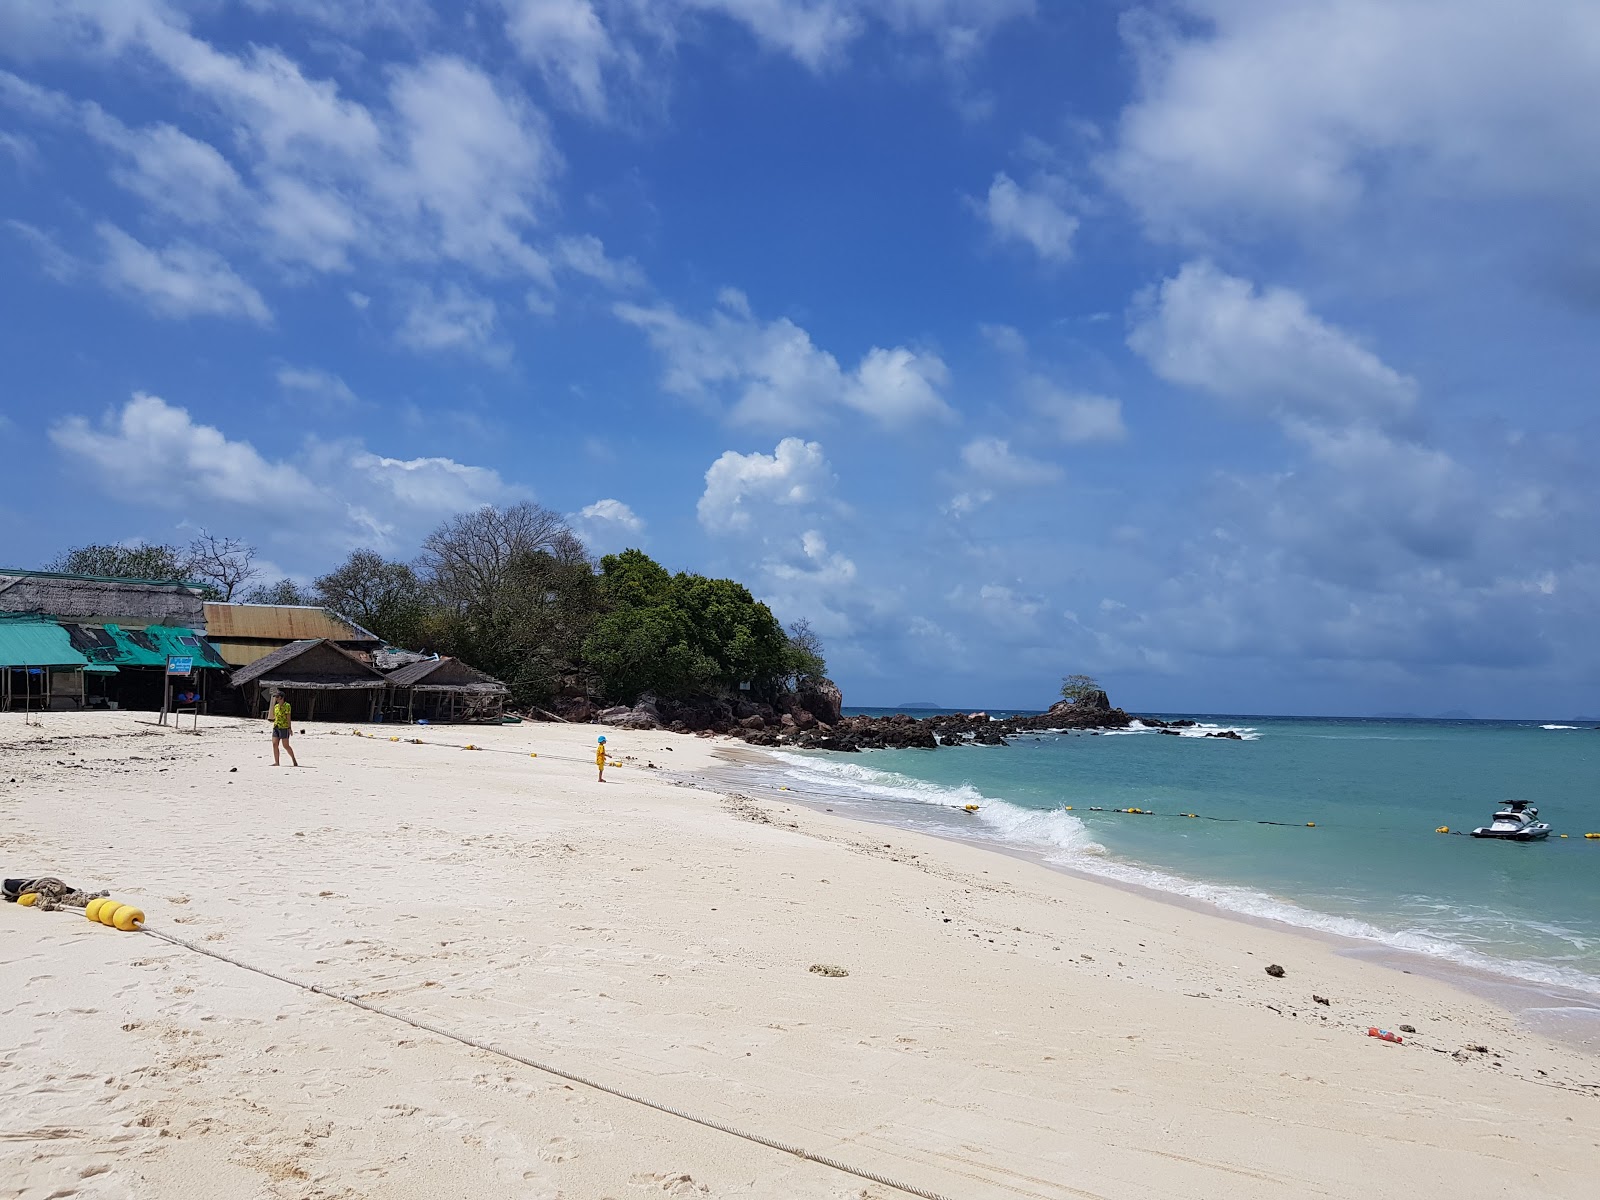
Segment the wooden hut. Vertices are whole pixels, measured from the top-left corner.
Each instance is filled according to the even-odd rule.
[[[129,629],[141,629],[154,624],[202,628],[205,620],[203,595],[198,586],[179,580],[141,580],[0,568],[0,611],[48,616],[58,620],[93,625],[116,624]]]
[[[398,714],[402,709],[406,720],[450,721],[499,714],[510,690],[500,681],[453,658],[439,657],[420,660],[390,672],[386,678],[390,693],[390,709]]]
[[[381,638],[332,610],[318,606],[266,605],[208,602],[203,605],[206,636],[229,666],[244,667],[293,643],[308,640],[327,640],[371,662],[372,656],[383,644]]]
[[[234,671],[230,681],[242,698],[242,711],[250,715],[266,715],[273,690],[282,690],[292,705],[297,722],[321,719],[349,721],[371,721],[376,714],[386,685],[384,676],[359,656],[328,639],[305,639],[288,644]]]

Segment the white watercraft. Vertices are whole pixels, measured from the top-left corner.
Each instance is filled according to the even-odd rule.
[[[1525,841],[1542,840],[1551,833],[1550,824],[1538,821],[1538,809],[1524,800],[1513,800],[1494,815],[1490,825],[1473,829],[1470,836],[1477,838]]]

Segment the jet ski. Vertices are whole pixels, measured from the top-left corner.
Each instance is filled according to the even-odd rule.
[[[1537,820],[1539,810],[1523,800],[1512,800],[1502,810],[1495,813],[1490,826],[1474,828],[1471,832],[1471,837],[1507,840],[1525,841],[1542,840],[1550,834],[1551,828],[1549,824]]]

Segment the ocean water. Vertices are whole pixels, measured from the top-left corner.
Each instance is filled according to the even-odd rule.
[[[1537,984],[1556,985],[1600,997],[1600,843],[1581,834],[1600,830],[1600,731],[1574,721],[1519,722],[1197,717],[1204,725],[1177,738],[1141,728],[1124,732],[1027,735],[1008,746],[846,753],[784,752],[762,781],[856,816],[1030,852],[1064,867],[1205,901],[1232,911],[1387,945]],[[1501,843],[1435,833],[1437,825],[1465,830],[1488,822],[1495,808],[1509,798],[1528,798],[1555,830],[1543,844]],[[1203,732],[1234,728],[1246,741],[1205,739]],[[1091,811],[1095,808],[1149,808],[1149,816]]]

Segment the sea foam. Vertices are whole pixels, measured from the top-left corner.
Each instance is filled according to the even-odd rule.
[[[787,752],[773,754],[784,764],[781,776],[789,790],[813,800],[829,800],[875,820],[935,834],[988,841],[1034,854],[1051,865],[1128,885],[1182,897],[1240,915],[1390,947],[1525,982],[1600,996],[1600,977],[1560,965],[1488,956],[1454,939],[1418,929],[1386,929],[1360,918],[1319,912],[1254,888],[1198,880],[1110,856],[1081,819],[1063,809],[1033,809],[985,795],[970,784],[950,787],[857,763]],[[931,809],[929,821],[916,819],[916,809],[898,810],[884,800]],[[965,809],[978,805],[968,824]]]

